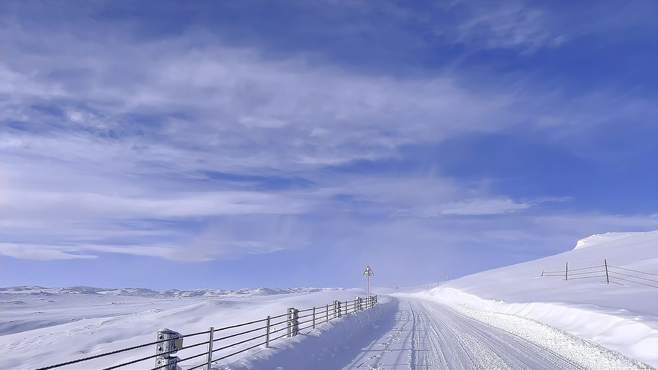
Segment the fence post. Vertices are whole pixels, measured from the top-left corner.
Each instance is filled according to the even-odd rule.
[[[288,337],[292,337],[297,335],[298,333],[298,310],[294,308],[289,308],[288,311],[287,331]]]
[[[325,318],[327,323],[329,322],[329,304],[327,304],[326,307]]]
[[[163,329],[157,332],[157,341],[163,341],[156,344],[156,367],[160,367],[165,370],[175,370],[179,357],[173,356],[183,345],[183,339],[179,333],[169,329]]]
[[[565,265],[565,280],[568,280],[568,262],[566,262]]]
[[[334,318],[340,318],[342,313],[341,310],[341,303],[339,300],[335,300],[334,303]]]
[[[543,278],[544,274],[544,270],[542,270],[541,275]]]
[[[270,334],[270,323],[271,321],[270,316],[267,316],[266,323],[266,340],[265,345],[266,343],[266,348],[269,348]]]
[[[609,284],[609,275],[608,270],[607,259],[604,259],[604,263],[606,276],[606,283]]]
[[[213,348],[214,328],[215,327],[210,327],[208,350],[207,363],[207,370],[211,370],[212,358]]]
[[[312,312],[312,328],[315,329],[316,325],[316,308],[314,305]]]

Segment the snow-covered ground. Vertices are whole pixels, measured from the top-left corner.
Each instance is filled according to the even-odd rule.
[[[577,242],[574,250],[541,259],[466,276],[432,289],[415,292],[413,296],[448,304],[464,313],[495,326],[508,328],[504,322],[509,318],[525,318],[548,325],[656,367],[658,363],[658,288],[619,279],[629,277],[624,275],[610,274],[611,284],[606,284],[605,273],[599,277],[582,279],[574,278],[593,274],[575,275],[592,270],[576,270],[583,267],[602,265],[605,258],[609,265],[649,273],[643,274],[619,269],[615,271],[630,273],[650,280],[634,279],[630,280],[652,284],[651,280],[657,280],[658,268],[658,231],[631,233],[610,233],[592,236]],[[541,277],[542,271],[564,271],[566,262],[572,271],[572,279],[566,280],[562,277]]]
[[[658,289],[617,279],[625,275],[610,275],[611,283],[607,285],[604,275],[583,279],[579,268],[602,264],[606,258],[608,265],[643,272],[651,280],[658,271],[658,231],[645,233],[610,233],[582,239],[572,251],[520,264],[463,277],[434,288],[400,292],[390,290],[374,309],[323,324],[316,329],[306,329],[299,336],[278,341],[269,348],[261,346],[215,364],[213,368],[220,370],[271,369],[281,367],[286,370],[473,368],[502,369],[530,368],[535,369],[644,369],[658,365]],[[269,289],[169,291],[160,292],[146,289],[127,289],[15,287],[0,289],[0,369],[29,369],[153,341],[156,331],[164,326],[186,334],[262,318],[268,315],[284,313],[288,307],[322,306],[335,300],[350,300],[364,292],[356,289]],[[152,354],[150,346],[135,355],[104,358],[71,369],[98,368]],[[565,280],[560,276],[541,276],[543,271],[561,271],[568,261],[573,279]],[[145,368],[142,362],[133,368]]]
[[[392,327],[375,340],[362,347],[362,351],[345,369],[531,369],[535,370],[582,369],[648,369],[648,366],[619,354],[547,326],[517,316],[486,313],[481,311],[463,312],[443,303],[403,294],[395,298],[397,310]]]
[[[350,300],[359,295],[363,295],[363,291],[355,289],[255,289],[223,292],[219,291],[163,292],[129,289],[63,288],[15,287],[0,289],[0,369],[30,369],[153,341],[157,330],[166,327],[184,333],[190,333],[207,330],[211,326],[220,327],[263,318],[269,315],[285,313],[288,307],[300,308],[324,305],[336,299]],[[66,367],[66,369],[85,369],[109,366],[130,358],[120,356],[99,359],[84,365]],[[136,357],[151,355],[154,350],[150,346],[131,356]],[[133,368],[145,368],[143,364]]]

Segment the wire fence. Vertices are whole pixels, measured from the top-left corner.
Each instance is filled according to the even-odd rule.
[[[140,369],[159,370],[183,369],[187,370],[200,369],[210,370],[212,364],[258,347],[269,347],[272,342],[288,337],[294,337],[304,330],[313,329],[320,325],[349,314],[353,314],[373,308],[377,303],[377,296],[362,297],[349,301],[335,301],[331,304],[303,309],[289,308],[287,313],[248,322],[217,328],[211,327],[205,331],[183,334],[167,329],[159,331],[154,341],[39,368],[37,370],[55,369],[77,365],[85,369],[101,369],[105,370],[129,367],[138,364]],[[94,361],[103,358],[106,365],[109,356],[115,356],[120,354],[122,359],[113,360],[115,364],[110,366],[99,366],[98,361],[94,366]],[[146,349],[155,347],[155,354],[146,354]],[[144,363],[149,360],[155,361],[153,367]]]
[[[558,277],[567,280],[594,279],[598,279],[608,284],[644,286],[654,288],[658,288],[658,274],[608,264],[605,258],[602,265],[598,265],[574,268],[569,266],[567,261],[563,270],[547,271],[543,270],[540,277]]]

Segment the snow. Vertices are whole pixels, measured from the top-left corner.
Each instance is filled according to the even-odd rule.
[[[603,264],[605,258],[610,265],[658,274],[658,231],[632,233],[611,233],[591,236],[578,242],[573,250],[552,256],[515,265],[478,273],[454,280],[432,289],[415,292],[416,296],[448,304],[465,312],[479,312],[480,318],[493,314],[509,315],[533,320],[561,330],[656,367],[658,363],[658,288],[612,280],[613,284],[606,284],[604,275],[594,279],[565,280],[560,277],[541,277],[542,271],[563,271],[567,262],[570,269]],[[502,322],[505,320],[493,320],[487,316],[486,322]]]
[[[364,293],[360,289],[322,289],[310,288],[288,289],[248,289],[236,291],[219,291],[209,290],[160,292],[136,289],[107,289],[83,287],[69,288],[14,287],[1,289],[0,295],[0,369],[30,369],[153,341],[157,330],[166,327],[184,334],[208,330],[209,326],[220,327],[264,318],[268,315],[285,313],[288,307],[303,308],[324,305],[336,299],[349,300]],[[150,345],[130,357],[116,357],[102,358],[82,366],[72,366],[65,369],[79,369],[98,368],[116,364],[120,361],[153,354],[153,349]],[[134,368],[145,368],[136,364]]]
[[[398,305],[392,327],[378,339],[364,346],[362,352],[345,369],[365,368],[370,369],[531,369],[535,370],[578,369],[648,369],[648,366],[619,354],[537,322],[516,316],[463,308],[457,309],[416,294],[395,294]]]
[[[621,246],[626,243],[637,243],[638,239],[641,238],[646,239],[650,241],[651,237],[651,233],[618,232],[610,232],[608,233],[592,235],[583,239],[579,240],[573,250],[583,248],[600,246],[613,245]],[[629,240],[624,241],[625,239]]]
[[[235,370],[270,368],[331,370],[345,368],[399,369],[420,368],[534,368],[538,369],[603,368],[645,369],[658,364],[658,288],[614,280],[608,285],[603,277],[564,280],[561,276],[542,276],[542,271],[562,271],[567,261],[571,270],[603,264],[604,258],[609,265],[658,275],[658,231],[639,233],[611,233],[592,236],[579,241],[573,250],[533,261],[470,275],[429,289],[425,288],[412,291],[378,290],[387,294],[374,309],[323,324],[316,329],[306,329],[299,336],[275,342],[271,348],[258,347],[215,364],[214,369]],[[0,368],[29,369],[153,341],[156,331],[165,327],[184,333],[205,331],[211,326],[220,327],[285,313],[288,307],[304,308],[324,305],[338,299],[344,301],[365,294],[359,289],[308,288],[273,289],[266,288],[231,290],[209,289],[159,291],[129,288],[113,289],[86,287],[54,288],[25,286],[0,289]],[[135,354],[97,359],[92,363],[66,369],[98,368],[153,354],[153,348],[148,347]],[[194,354],[183,350],[179,357]],[[132,368],[145,368],[141,362]]]
[[[270,349],[260,349],[242,358],[217,367],[222,370],[274,369],[281,368],[288,370],[323,370],[352,369],[357,368],[349,365],[354,361],[372,353],[363,350],[362,346],[372,342],[385,335],[393,328],[397,307],[394,301],[384,298],[374,308],[355,315],[350,315],[336,321],[331,322],[319,330],[314,330],[284,341],[278,342]]]
[[[214,297],[267,295],[305,293],[316,292],[328,290],[335,290],[338,288],[259,288],[232,290],[210,289],[181,290],[173,289],[162,291],[140,288],[119,288],[113,289],[89,287],[82,286],[78,287],[54,288],[35,286],[18,286],[14,287],[0,288],[0,295],[5,294],[55,295],[66,294],[84,294],[101,295],[124,296],[157,297],[165,298],[178,297]]]

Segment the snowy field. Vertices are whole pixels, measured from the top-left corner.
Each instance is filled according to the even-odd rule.
[[[578,268],[601,264],[604,258],[612,265],[653,274],[658,273],[658,232],[598,235],[582,240],[572,251],[529,262],[467,276],[431,289],[389,292],[374,309],[323,324],[314,330],[304,330],[299,336],[278,341],[269,348],[259,347],[215,364],[213,368],[220,370],[274,369],[281,366],[284,370],[383,369],[519,369],[647,369],[658,365],[658,289],[626,282],[611,277],[611,284],[606,284],[605,277],[565,280],[560,277],[541,277],[542,271],[559,270],[567,261],[577,275]],[[268,315],[284,313],[288,307],[302,308],[325,305],[336,299],[346,301],[365,294],[359,289],[248,289],[236,291],[206,290],[157,292],[145,289],[119,289],[14,287],[0,289],[0,369],[29,369],[153,341],[157,330],[166,327],[186,334],[263,318]],[[100,368],[152,354],[154,348],[148,347],[133,355],[98,359],[81,366],[72,366],[65,369]],[[132,368],[143,369],[152,363],[148,361]]]
[[[363,291],[351,289],[295,289],[287,290],[258,289],[228,292],[212,290],[158,292],[132,289],[104,290],[91,288],[50,289],[34,287],[6,288],[0,290],[0,369],[30,369],[153,341],[157,330],[165,326],[185,334],[205,330],[211,326],[220,327],[263,318],[268,315],[285,313],[288,307],[300,308],[324,305],[336,299],[350,300],[359,295],[363,295]],[[80,369],[99,368],[115,364],[127,357],[97,359],[83,366],[72,366],[65,369]],[[145,356],[152,354],[153,348],[149,347],[136,354]],[[135,366],[140,369],[145,366]]]

